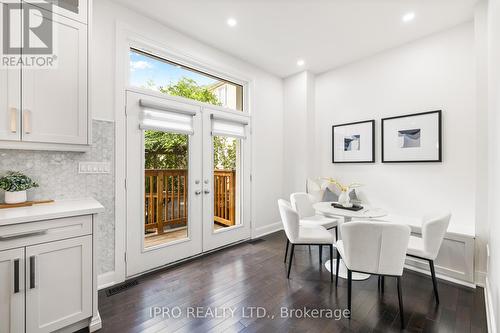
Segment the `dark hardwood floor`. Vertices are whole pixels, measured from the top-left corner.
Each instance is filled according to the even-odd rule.
[[[286,270],[283,261],[285,238],[283,233],[276,233],[256,241],[242,244],[139,278],[139,284],[113,296],[107,297],[105,291],[99,291],[99,308],[103,323],[102,332],[326,332],[391,332],[400,330],[396,285],[395,279],[386,278],[384,294],[379,293],[377,279],[373,276],[365,281],[353,282],[352,319],[310,318],[288,318],[280,316],[281,306],[290,309],[346,309],[347,282],[340,278],[338,290],[330,282],[329,271],[319,268],[317,247],[313,247],[311,253],[306,246],[297,246],[290,279],[286,280]],[[403,298],[408,332],[487,332],[483,288],[474,290],[439,281],[441,305],[435,306],[431,278],[409,271],[405,271],[403,279]],[[209,318],[189,318],[187,311],[195,311],[197,306],[206,316],[208,311],[218,309],[219,313],[211,313],[220,316],[223,309],[235,309],[233,317],[228,310],[225,317]],[[163,307],[173,310],[169,315],[178,318],[171,318],[167,315],[151,316],[151,307]],[[264,318],[249,315],[251,307],[264,307],[267,314]],[[324,250],[324,259],[328,259],[328,251]]]

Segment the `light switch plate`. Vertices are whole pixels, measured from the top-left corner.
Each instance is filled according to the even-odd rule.
[[[78,173],[81,174],[109,174],[110,172],[110,163],[108,162],[79,162],[78,169]]]

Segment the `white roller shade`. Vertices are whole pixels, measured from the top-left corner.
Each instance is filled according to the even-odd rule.
[[[145,130],[153,130],[191,135],[194,134],[193,122],[193,118],[196,114],[196,112],[188,107],[184,108],[180,107],[172,107],[168,105],[141,99],[138,104],[142,107],[140,125],[140,129]]]
[[[248,121],[244,120],[223,117],[212,115],[212,136],[225,136],[238,138],[242,139],[246,139],[246,126],[248,125]]]

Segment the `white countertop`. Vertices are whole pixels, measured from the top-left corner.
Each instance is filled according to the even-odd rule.
[[[0,209],[0,226],[36,221],[84,215],[95,214],[104,212],[104,208],[97,200],[90,198],[85,199],[63,200],[59,200],[52,203],[40,204],[27,207],[21,207],[4,209]]]

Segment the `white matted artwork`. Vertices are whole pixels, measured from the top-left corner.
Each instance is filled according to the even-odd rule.
[[[386,118],[382,119],[382,129],[381,133],[382,139],[382,162],[388,163],[395,162],[442,162],[441,110],[434,111],[394,117]]]
[[[375,155],[374,151],[375,141],[375,120],[364,121],[337,125],[332,126],[332,163],[371,163],[375,162]]]

